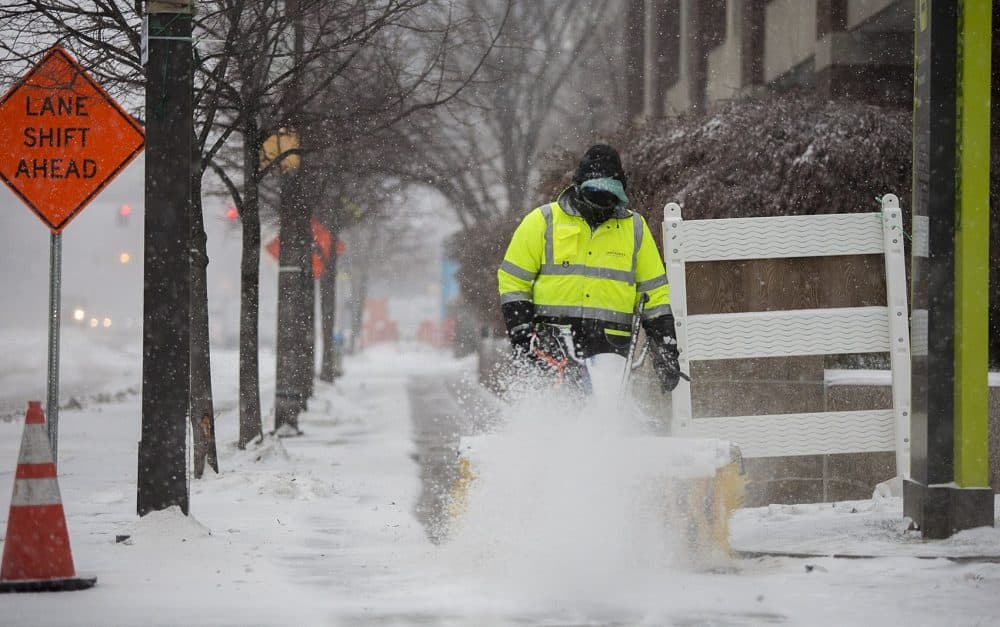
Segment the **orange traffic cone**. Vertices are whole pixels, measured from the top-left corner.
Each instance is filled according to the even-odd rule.
[[[96,577],[77,577],[74,569],[67,528],[43,412],[39,401],[30,401],[17,466],[0,571],[0,592],[77,590],[92,587],[96,581]]]

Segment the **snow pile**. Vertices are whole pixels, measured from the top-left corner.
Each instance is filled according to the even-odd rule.
[[[290,459],[289,455],[283,444],[281,439],[269,433],[262,438],[250,442],[244,450],[238,449],[236,441],[225,444],[220,454],[224,463],[232,460],[235,464],[238,460],[244,463],[249,462],[266,465],[281,465]]]
[[[151,512],[137,521],[132,532],[124,542],[129,545],[140,544],[163,544],[174,545],[185,542],[194,541],[211,536],[211,531],[192,516],[185,516],[178,506],[173,506],[164,510]]]

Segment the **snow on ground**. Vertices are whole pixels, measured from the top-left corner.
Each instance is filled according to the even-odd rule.
[[[820,504],[772,505],[766,507],[740,510],[734,517],[730,541],[735,550],[756,553],[812,554],[863,557],[869,556],[890,557],[947,557],[957,559],[989,556],[1000,563],[1000,528],[980,528],[962,531],[943,541],[924,542],[917,531],[909,531],[909,519],[904,519],[902,497],[889,497],[870,500]],[[1000,520],[1000,498],[996,498],[995,518]]]
[[[333,386],[319,384],[301,423],[303,437],[265,442],[244,452],[235,449],[237,355],[217,349],[213,355],[222,473],[191,483],[191,518],[169,510],[138,519],[135,514],[136,451],[140,425],[139,395],[128,391],[137,387],[140,354],[134,345],[89,347],[85,338],[70,337],[64,345],[63,377],[68,387],[87,391],[76,407],[62,410],[60,424],[60,482],[78,571],[98,575],[98,586],[85,592],[0,596],[0,622],[6,625],[729,625],[989,625],[1000,612],[1000,566],[901,556],[866,560],[773,558],[735,559],[704,565],[670,561],[668,550],[630,572],[628,560],[613,561],[623,538],[610,509],[629,503],[615,493],[614,472],[594,442],[567,436],[564,459],[590,465],[573,486],[573,474],[532,479],[532,474],[545,472],[538,456],[552,454],[543,447],[514,447],[509,461],[523,485],[505,485],[485,508],[468,513],[475,527],[436,545],[417,514],[422,461],[413,442],[415,420],[437,420],[436,416],[412,416],[411,386],[463,381],[473,363],[410,346],[377,347],[345,361],[346,376]],[[808,529],[821,529],[833,546],[843,539],[866,545],[872,534],[852,538],[853,509],[877,506],[863,503],[746,510],[735,520],[734,539],[787,539],[792,547]],[[0,496],[10,494],[23,418],[0,421]],[[0,398],[18,398],[25,380],[44,380],[44,367],[17,369],[8,355],[0,371],[20,373],[0,381]],[[538,497],[538,486],[561,485],[577,497],[550,504],[532,525],[530,502]],[[633,557],[671,546],[677,538],[648,538],[640,534],[631,536]],[[898,521],[894,503],[879,504],[884,543],[892,541]],[[261,367],[264,403],[273,398],[274,358],[265,354]],[[23,350],[44,350],[44,340],[0,337]],[[440,393],[441,412],[471,407]],[[501,538],[505,560],[488,559],[490,542]],[[968,532],[980,548],[995,542],[995,534]],[[523,537],[498,536],[502,529],[514,529]]]

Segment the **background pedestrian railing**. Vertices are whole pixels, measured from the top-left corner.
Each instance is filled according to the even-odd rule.
[[[910,358],[902,218],[897,196],[888,193],[882,200],[882,212],[726,219],[682,220],[680,205],[670,202],[665,209],[663,227],[664,258],[671,287],[672,308],[676,320],[681,369],[688,373],[692,361],[888,352],[891,361],[892,407],[886,409],[716,417],[693,417],[690,383],[682,380],[672,395],[672,427],[674,434],[725,439],[738,444],[745,458],[887,451],[896,451],[897,475],[909,475]],[[885,261],[887,306],[874,306],[687,315],[686,262],[883,254]]]

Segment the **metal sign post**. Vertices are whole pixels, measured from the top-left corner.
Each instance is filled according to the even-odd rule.
[[[50,253],[49,317],[48,342],[48,376],[46,408],[48,432],[54,465],[58,463],[58,420],[59,398],[59,363],[61,304],[61,233],[55,232],[51,234]]]

